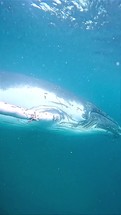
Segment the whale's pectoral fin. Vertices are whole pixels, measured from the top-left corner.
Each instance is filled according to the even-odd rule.
[[[121,135],[121,128],[118,124],[117,122],[116,122],[104,112],[100,110],[100,109],[88,102],[86,105],[86,109],[85,118],[86,119],[83,123],[85,124],[83,126],[86,128],[93,126],[93,127],[101,129],[113,134],[115,137],[116,135],[116,137]]]

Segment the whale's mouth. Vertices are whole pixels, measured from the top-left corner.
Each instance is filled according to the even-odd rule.
[[[83,127],[86,129],[92,128],[104,130],[106,132],[112,133],[113,135],[117,136],[121,135],[121,128],[118,123],[114,121],[111,117],[104,112],[100,110],[100,109],[93,105],[89,103],[87,103],[86,106],[85,121],[83,123]]]

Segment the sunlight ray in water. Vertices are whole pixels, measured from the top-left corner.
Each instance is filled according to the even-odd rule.
[[[33,0],[33,3],[32,1],[31,6],[46,12],[51,13],[49,14],[54,15],[57,17],[62,20],[70,20],[70,22],[72,22],[74,26],[77,26],[87,30],[91,30],[95,28],[100,28],[100,27],[105,25],[108,23],[109,17],[112,14],[109,14],[111,9],[113,6],[114,1],[112,0],[105,1],[105,0],[100,1],[100,0],[93,1],[89,0],[53,0],[47,1]],[[115,1],[116,4],[119,8],[119,12],[121,8],[120,5],[120,1]]]

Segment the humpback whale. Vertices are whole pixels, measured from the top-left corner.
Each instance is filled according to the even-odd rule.
[[[34,128],[36,127],[40,129],[44,127],[44,128],[52,130],[56,130],[77,133],[108,133],[116,135],[116,136],[121,135],[121,127],[108,115],[93,104],[87,101],[83,101],[83,100],[74,96],[67,92],[62,90],[58,87],[45,81],[21,74],[8,72],[0,72],[0,126],[9,126],[13,125],[16,126],[18,125],[23,127]]]

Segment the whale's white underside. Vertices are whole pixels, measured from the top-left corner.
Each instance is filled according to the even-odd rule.
[[[47,91],[47,90],[36,87],[23,86],[17,87],[5,89],[0,89],[0,98],[2,102],[0,102],[0,110],[1,114],[3,108],[4,115],[0,115],[0,119],[1,123],[6,123],[4,122],[11,124],[15,126],[16,124],[21,126],[34,127],[36,124],[36,127],[41,127],[45,126],[46,128],[55,129],[55,130],[60,128],[63,129],[68,130],[72,130],[76,132],[80,132],[80,129],[77,129],[74,125],[74,123],[76,127],[77,122],[83,120],[84,108],[84,106],[80,103],[70,99],[71,100],[66,100],[62,98],[57,96],[55,93]],[[60,121],[60,115],[57,110],[63,110],[64,113],[69,113],[67,114],[73,118],[66,118],[62,120],[62,125],[58,127],[58,118]],[[30,115],[31,115],[36,112],[38,115],[39,119],[35,121],[31,119]],[[24,114],[24,110],[28,113],[28,117]],[[86,130],[82,128],[82,132],[87,131],[91,130],[90,129]],[[48,108],[53,110],[53,112],[48,112]],[[91,128],[92,131],[94,129],[92,128]]]

